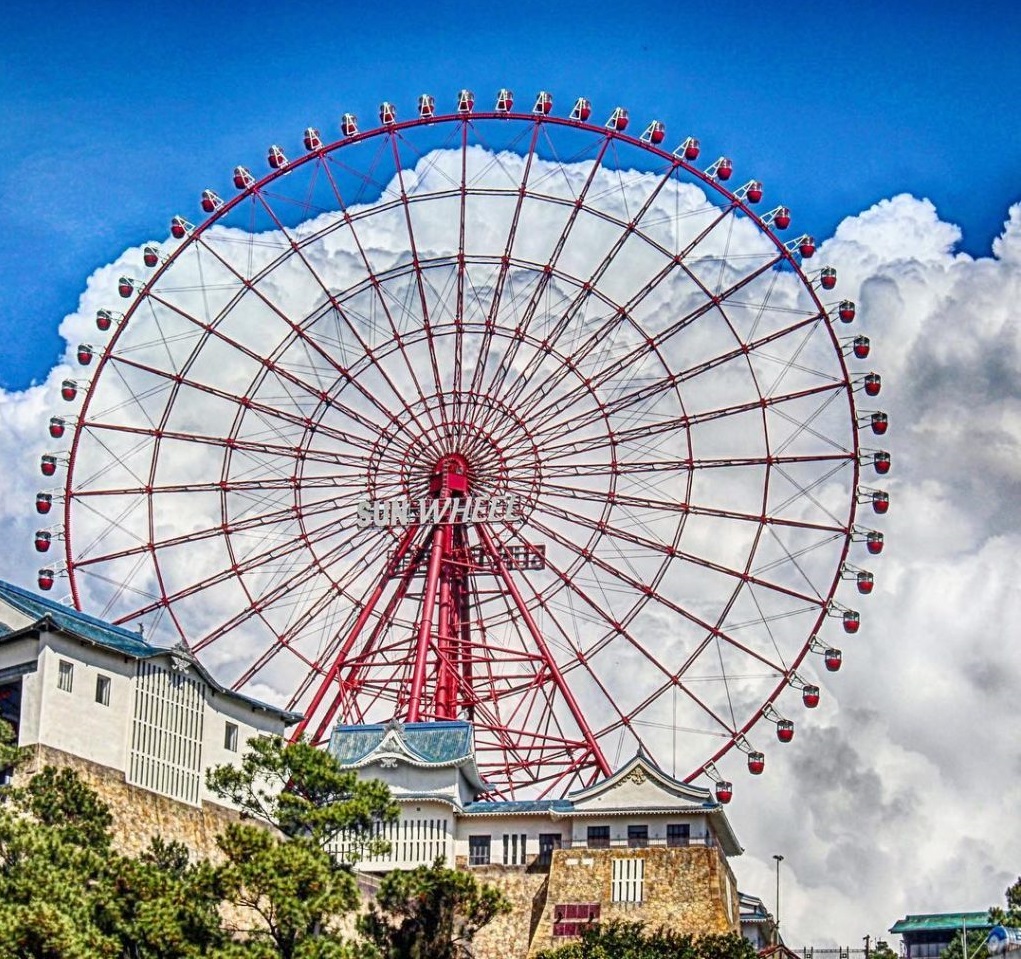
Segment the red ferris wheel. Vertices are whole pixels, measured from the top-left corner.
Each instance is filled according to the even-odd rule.
[[[62,385],[71,413],[50,419],[50,435],[70,444],[43,457],[44,476],[66,469],[64,486],[38,494],[37,511],[62,513],[62,523],[36,534],[41,552],[62,537],[65,560],[39,572],[42,589],[66,573],[75,605],[121,624],[139,624],[154,643],[184,643],[225,685],[305,712],[297,732],[321,742],[335,723],[471,719],[482,771],[500,796],[555,796],[607,773],[641,747],[664,768],[690,780],[706,773],[729,800],[725,754],[737,747],[754,774],[764,767],[751,728],[764,717],[782,743],[794,736],[788,702],[819,703],[818,675],[841,665],[832,635],[860,627],[846,596],[871,592],[873,575],[851,563],[882,550],[883,534],[855,522],[858,504],[885,513],[888,494],[862,484],[861,471],[888,472],[889,453],[861,445],[859,433],[885,434],[887,415],[855,405],[880,393],[879,375],[855,367],[870,354],[869,338],[848,333],[855,304],[830,298],[837,272],[813,267],[813,238],[781,239],[792,218],[783,205],[759,214],[764,187],[753,179],[734,189],[729,158],[705,165],[694,137],[669,150],[661,121],[632,136],[622,107],[597,123],[585,98],[561,117],[545,91],[521,111],[505,89],[488,110],[463,90],[445,114],[425,95],[409,120],[385,102],[370,130],[345,113],[336,143],[307,128],[299,155],[271,145],[265,176],[237,166],[230,200],[205,190],[200,224],[175,216],[167,243],[145,247],[96,320],[101,338],[77,348],[83,375]]]

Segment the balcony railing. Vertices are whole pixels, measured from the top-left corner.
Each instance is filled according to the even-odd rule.
[[[689,846],[710,847],[715,847],[719,844],[713,835],[708,835],[679,838],[660,836],[654,836],[641,840],[629,839],[625,836],[594,840],[564,838],[560,848],[577,850],[584,849],[599,849],[612,848],[617,849],[654,847],[681,848]]]

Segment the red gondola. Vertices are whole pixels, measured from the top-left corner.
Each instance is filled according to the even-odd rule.
[[[820,272],[820,284],[823,289],[829,291],[835,288],[837,280],[837,273],[835,267],[824,267]]]
[[[213,213],[223,205],[223,201],[216,192],[208,189],[202,192],[200,204],[203,211],[207,213]]]
[[[883,514],[888,513],[890,499],[888,492],[876,490],[872,494],[871,500],[874,513]]]
[[[854,356],[859,359],[863,359],[869,356],[871,348],[871,342],[869,337],[862,335],[855,337],[852,344]]]
[[[776,729],[777,738],[782,743],[788,743],[792,741],[794,733],[794,722],[788,719],[782,719],[777,722]]]
[[[813,237],[805,235],[799,242],[798,249],[802,257],[805,259],[811,258],[815,252],[815,242]]]
[[[432,118],[435,114],[435,99],[432,95],[426,94],[421,94],[418,99],[418,113],[421,118]]]
[[[35,533],[34,543],[36,551],[41,552],[47,552],[50,548],[52,537],[51,533],[44,530],[40,530]]]
[[[820,700],[820,688],[815,685],[805,685],[802,690],[802,696],[804,705],[808,708],[816,708]]]
[[[884,475],[889,472],[891,465],[891,454],[887,451],[880,450],[875,453],[873,457],[873,462],[874,468],[878,474]]]
[[[246,167],[242,166],[236,166],[233,172],[233,182],[235,187],[240,190],[246,189],[255,182],[254,177]]]
[[[474,110],[475,100],[473,92],[467,89],[463,89],[458,93],[457,110],[458,113],[470,113]]]
[[[55,456],[49,454],[45,454],[41,456],[40,468],[43,475],[49,477],[55,475],[57,462]]]
[[[843,627],[845,632],[849,634],[853,634],[857,633],[860,627],[860,613],[854,610],[844,610],[842,617]]]
[[[380,103],[378,114],[379,113],[380,122],[384,124],[392,124],[396,122],[397,114],[395,105],[387,101]]]
[[[358,132],[357,121],[357,117],[352,113],[345,113],[341,118],[340,124],[342,133],[345,137],[355,136]]]
[[[762,773],[764,769],[764,754],[761,752],[753,751],[748,753],[747,763],[749,772],[754,775],[758,775]]]
[[[701,152],[700,145],[700,141],[696,138],[688,136],[682,145],[683,157],[686,161],[691,162],[697,159]]]
[[[143,248],[143,261],[146,267],[155,267],[159,262],[159,250],[154,246],[148,245]]]
[[[47,568],[39,569],[37,580],[38,585],[40,589],[47,591],[51,589],[54,583],[54,570]]]
[[[748,203],[755,204],[759,203],[763,196],[763,184],[759,181],[752,181],[749,185],[745,197]]]
[[[585,98],[581,97],[577,99],[570,115],[571,119],[583,122],[587,122],[591,116],[592,110],[591,102]]]
[[[662,144],[665,138],[665,124],[657,120],[653,120],[641,138],[647,140],[652,144],[657,146]]]
[[[303,138],[303,144],[307,152],[321,149],[323,145],[319,129],[309,127],[304,131]]]
[[[46,515],[51,511],[53,498],[51,494],[41,492],[37,494],[35,502],[37,513]]]
[[[514,95],[511,90],[505,88],[498,90],[495,106],[495,112],[504,113],[512,112],[514,100]]]
[[[843,300],[839,303],[838,310],[838,314],[841,321],[848,324],[854,320],[856,313],[856,304],[850,300]]]
[[[835,648],[827,648],[824,654],[824,661],[826,669],[832,673],[840,670],[842,663],[842,651]]]
[[[871,571],[861,570],[856,573],[856,581],[858,592],[865,595],[870,594],[874,588],[874,575]]]
[[[881,553],[884,547],[884,536],[882,532],[876,531],[871,531],[867,534],[866,541],[867,550],[870,554],[877,555]]]
[[[276,170],[280,169],[286,165],[288,161],[281,148],[277,145],[272,145],[268,148],[267,161],[270,167]]]
[[[780,230],[785,230],[790,226],[791,220],[791,214],[789,209],[785,207],[780,207],[773,218],[772,222],[775,227]]]
[[[881,411],[877,411],[872,413],[870,420],[872,430],[875,435],[884,435],[888,429],[888,414]]]
[[[880,374],[872,372],[865,376],[863,381],[865,394],[872,397],[878,396],[881,391],[882,384]]]
[[[187,221],[182,216],[173,216],[170,229],[172,237],[176,239],[181,239],[186,236],[188,227]]]
[[[607,129],[618,132],[623,132],[627,128],[629,121],[628,111],[622,107],[616,107],[611,114],[605,125]]]
[[[65,401],[70,402],[76,398],[77,394],[77,384],[75,380],[67,379],[63,381],[61,389],[61,396]]]
[[[134,284],[131,278],[121,276],[118,281],[118,293],[123,298],[129,298],[134,291]]]
[[[57,439],[62,438],[65,432],[66,422],[63,418],[54,416],[50,418],[48,430],[51,437]]]
[[[109,330],[112,325],[113,317],[110,311],[105,309],[99,309],[96,314],[96,326],[100,331],[105,332]]]
[[[733,171],[732,161],[728,158],[722,156],[717,162],[715,172],[715,176],[722,181],[726,181],[731,178]]]
[[[733,790],[731,782],[721,780],[716,783],[715,790],[717,801],[722,804],[726,804],[731,801],[733,794]]]
[[[535,104],[532,112],[536,114],[549,115],[552,109],[553,101],[551,94],[545,91],[540,91],[537,95]]]
[[[91,345],[87,344],[80,344],[77,349],[77,360],[80,365],[87,366],[91,363],[93,356],[93,349]]]

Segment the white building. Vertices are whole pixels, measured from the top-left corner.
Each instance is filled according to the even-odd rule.
[[[15,728],[19,745],[44,750],[47,762],[62,754],[122,774],[126,783],[196,807],[207,801],[224,802],[206,791],[205,774],[209,767],[238,761],[249,738],[265,734],[281,734],[301,717],[225,689],[185,650],[151,646],[137,633],[107,623],[0,581],[0,716]]]

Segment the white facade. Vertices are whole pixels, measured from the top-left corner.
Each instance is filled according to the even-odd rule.
[[[392,842],[389,854],[359,861],[361,871],[380,871],[429,864],[440,854],[449,862],[473,866],[495,865],[524,866],[549,857],[554,849],[609,848],[629,849],[637,847],[703,845],[718,847],[726,857],[742,852],[721,808],[708,791],[673,780],[640,755],[612,776],[563,800],[508,802],[477,801],[475,797],[487,791],[475,764],[473,734],[468,722],[444,722],[337,728],[329,746],[342,764],[366,777],[384,780],[402,809],[399,822],[381,828],[379,836]],[[618,879],[622,894],[634,895],[642,879],[624,867]],[[340,843],[336,852],[347,855],[351,848]]]
[[[250,738],[283,733],[297,716],[253,701],[221,688],[186,652],[149,647],[137,634],[111,627],[0,582],[0,714],[16,726],[19,745],[48,747],[123,773],[126,782],[195,806],[205,801],[224,802],[205,788],[206,769],[239,761]]]

